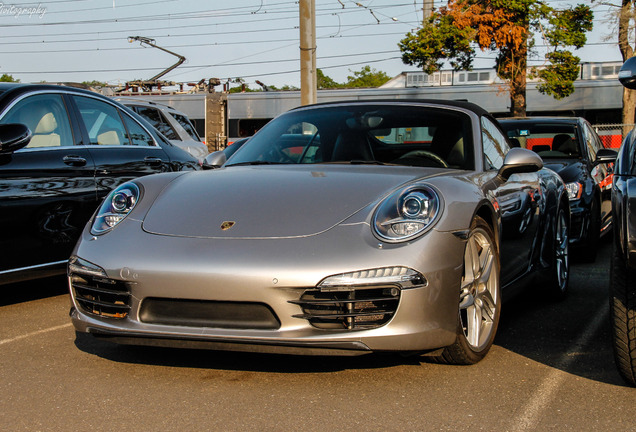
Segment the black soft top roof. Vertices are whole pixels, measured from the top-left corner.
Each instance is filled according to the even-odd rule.
[[[490,115],[489,112],[478,105],[467,101],[436,99],[366,99],[364,100],[347,100],[326,102],[302,106],[292,109],[291,111],[299,109],[332,105],[347,105],[368,104],[389,105],[400,104],[398,105],[409,104],[423,104],[446,105],[452,107],[456,107],[472,111],[478,115]]]

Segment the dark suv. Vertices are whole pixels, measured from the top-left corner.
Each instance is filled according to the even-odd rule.
[[[0,262],[0,285],[65,272],[67,260],[83,228],[103,198],[115,187],[133,178],[149,174],[179,170],[191,170],[200,168],[197,159],[172,144],[144,120],[120,104],[93,92],[65,86],[0,83],[0,248],[2,255]]]

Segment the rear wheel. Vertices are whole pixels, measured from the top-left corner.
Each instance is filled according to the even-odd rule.
[[[499,278],[500,265],[498,253],[492,230],[482,218],[478,217],[472,223],[464,254],[463,264],[464,274],[461,281],[457,335],[455,343],[445,348],[436,361],[453,364],[474,364],[484,358],[493,343],[499,320],[501,309],[501,304]]]
[[[612,329],[613,348],[615,360],[619,373],[626,382],[632,385],[636,385],[636,272],[628,267],[618,252],[616,245],[614,245],[610,274],[610,318]]]

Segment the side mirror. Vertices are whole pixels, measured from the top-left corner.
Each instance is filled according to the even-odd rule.
[[[523,173],[536,172],[543,168],[543,162],[539,155],[532,151],[524,148],[511,148],[505,157],[504,162],[498,173],[499,176],[505,180],[508,180],[511,175],[517,173]]]
[[[632,57],[625,61],[620,70],[618,76],[619,80],[623,86],[629,89],[636,89],[636,57]]]
[[[612,163],[616,160],[618,153],[615,149],[602,148],[604,149],[599,149],[596,155],[596,158],[594,162],[595,165],[605,163]]]
[[[16,124],[4,124],[0,125],[0,154],[6,154],[11,153],[26,146],[30,141],[32,134],[28,127],[22,124]]]
[[[209,154],[204,158],[202,168],[205,169],[213,169],[221,167],[225,163],[227,159],[226,154],[222,151],[216,151]]]

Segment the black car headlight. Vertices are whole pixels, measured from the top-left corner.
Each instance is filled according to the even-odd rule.
[[[373,219],[374,231],[382,239],[389,242],[396,242],[409,240],[422,234],[432,227],[441,213],[441,200],[438,194],[432,187],[421,185],[398,191],[385,198],[375,212]]]
[[[134,208],[140,197],[140,188],[134,183],[130,182],[121,185],[115,189],[105,198],[96,215],[91,228],[91,234],[98,235],[107,232],[113,228],[125,218]]]

